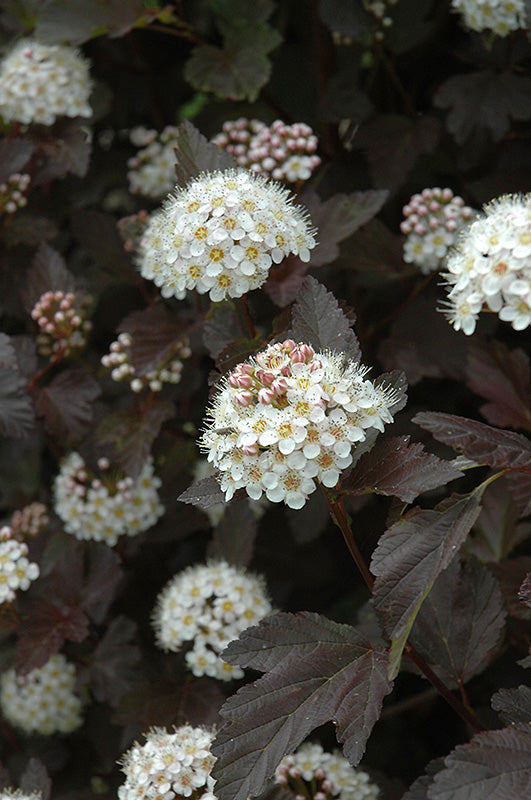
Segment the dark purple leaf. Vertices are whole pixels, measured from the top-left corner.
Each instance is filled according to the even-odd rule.
[[[171,401],[163,399],[157,399],[144,406],[112,412],[103,418],[96,429],[95,440],[97,446],[106,452],[110,459],[118,464],[129,476],[136,478],[140,472],[151,450],[152,445],[158,435],[163,423],[175,415],[175,408]]]
[[[50,800],[52,783],[45,766],[38,758],[32,757],[28,762],[25,769],[20,778],[20,791],[27,795],[32,795],[38,793],[40,800]]]
[[[484,493],[482,504],[483,508],[465,545],[466,552],[475,556],[484,563],[495,561],[501,561],[507,557],[515,547],[531,535],[531,525],[528,521],[517,524],[517,510],[505,478],[500,478],[488,486]]]
[[[76,287],[74,277],[67,268],[62,255],[45,242],[42,242],[35,254],[25,278],[22,299],[26,310],[29,314],[36,303],[45,292],[50,291],[74,292]]]
[[[131,688],[135,675],[135,666],[140,659],[140,651],[137,645],[132,643],[137,631],[136,623],[126,617],[121,615],[110,622],[103,637],[90,656],[90,661],[86,673],[91,690],[98,702],[107,702],[113,707],[117,706],[126,692]]]
[[[95,623],[100,624],[104,621],[110,606],[115,598],[117,590],[123,576],[123,571],[121,567],[121,560],[116,552],[103,543],[93,542],[85,551],[86,555],[85,578],[81,591],[80,605],[88,615]]]
[[[355,468],[341,484],[341,490],[356,495],[371,492],[399,497],[403,501],[410,503],[420,494],[443,485],[463,475],[449,463],[432,454],[425,452],[422,443],[409,443],[409,435],[390,439],[379,439],[371,451],[362,456]]]
[[[478,129],[487,128],[491,134],[494,141],[500,140],[510,129],[511,120],[527,120],[531,115],[531,78],[508,70],[498,72],[483,70],[461,75],[454,75],[441,84],[434,96],[433,101],[436,107],[450,109],[446,119],[446,126],[458,144],[462,144]]]
[[[373,649],[368,641],[352,627],[335,623],[316,614],[304,612],[298,615],[281,613],[272,615],[246,631],[224,651],[223,658],[231,664],[267,671],[267,675],[241,689],[225,703],[219,714],[228,721],[219,732],[212,750],[218,758],[213,773],[217,780],[216,793],[220,800],[242,800],[263,790],[282,757],[294,750],[312,730],[330,720],[337,724],[337,735],[346,756],[352,764],[357,764],[363,755],[367,739],[380,713],[383,698],[392,688],[386,674],[388,655],[385,649]]]
[[[499,713],[501,718],[505,724],[531,723],[531,687],[523,685],[516,688],[501,689],[492,696],[491,701],[492,708]]]
[[[20,244],[31,247],[37,247],[42,241],[55,239],[59,234],[59,229],[55,221],[41,215],[34,214],[25,209],[19,212],[10,219],[5,229],[5,242],[8,247],[13,247]]]
[[[455,559],[438,577],[421,607],[410,633],[409,641],[447,686],[459,686],[484,670],[502,638],[506,614],[502,593],[496,580],[485,566],[474,560],[464,567]]]
[[[509,615],[518,619],[522,619],[527,620],[531,619],[531,608],[526,604],[521,602],[519,598],[519,590],[528,573],[531,572],[531,556],[519,556],[521,557],[506,560],[499,563],[495,563],[489,564],[489,567],[499,581]]]
[[[353,147],[364,149],[375,187],[394,191],[402,185],[421,154],[433,151],[437,145],[440,134],[440,123],[435,117],[419,116],[413,119],[395,114],[380,114],[368,122],[362,124],[353,142]]]
[[[76,210],[72,215],[72,230],[85,251],[89,254],[95,265],[93,269],[100,285],[128,283],[134,283],[139,279],[129,257],[125,250],[116,225],[116,219],[110,214],[91,209]]]
[[[34,145],[30,140],[19,138],[3,138],[0,142],[0,182],[5,182],[12,174],[23,172],[23,167],[26,165],[34,151]]]
[[[372,219],[381,209],[388,198],[389,192],[385,190],[370,190],[343,194],[336,194],[323,202],[315,192],[303,194],[300,198],[301,203],[308,209],[312,223],[318,230],[318,243],[315,249],[311,251],[310,267],[316,267],[332,263],[339,255],[339,243],[348,237]]]
[[[322,492],[315,492],[309,496],[307,501],[302,508],[297,510],[286,508],[286,515],[294,540],[299,544],[303,544],[311,542],[318,538],[327,526],[330,520],[330,510],[326,500]]]
[[[49,659],[51,655],[60,651],[65,641],[82,642],[87,636],[89,632],[89,621],[80,607],[67,607],[60,603],[41,597],[38,602],[28,607],[19,630],[19,637],[17,645],[17,670],[26,673],[36,668],[42,667]]]
[[[216,478],[212,476],[203,479],[191,486],[177,498],[180,502],[187,503],[197,506],[204,509],[220,503],[225,503],[225,497]]]
[[[264,347],[264,343],[259,334],[252,339],[246,338],[240,338],[226,346],[219,354],[216,359],[216,367],[221,373],[225,373],[234,369],[236,365],[246,360],[249,356],[253,355]]]
[[[353,2],[345,3],[344,0],[320,0],[319,5],[319,13],[322,20],[332,33],[338,32],[345,36],[356,38],[368,31],[370,23],[370,18],[365,10],[359,2]]]
[[[517,471],[509,473],[507,477],[511,490],[512,495],[518,511],[519,517],[527,517],[531,512],[531,474],[525,470],[521,472]]]
[[[425,770],[425,774],[421,776],[412,784],[407,792],[402,796],[401,800],[429,800],[428,795],[428,791],[433,782],[434,775],[444,767],[444,760],[440,757],[429,762]]]
[[[222,171],[237,167],[236,162],[232,156],[224,150],[220,150],[216,145],[208,141],[190,121],[186,120],[178,127],[178,135],[175,153],[176,157],[175,171],[177,184],[183,187],[196,178],[203,172]]]
[[[454,495],[444,499],[434,510],[414,508],[386,531],[381,537],[373,554],[370,569],[376,577],[374,588],[374,604],[384,629],[393,642],[392,659],[389,673],[395,675],[399,665],[402,650],[421,606],[438,576],[451,562],[457,554],[479,513],[482,487],[475,491],[465,496]]]
[[[207,550],[208,558],[220,559],[239,566],[247,566],[252,559],[256,534],[256,519],[246,497],[240,501],[228,504],[221,520],[215,529],[214,533]]]
[[[531,572],[529,572],[524,579],[520,587],[518,594],[519,599],[526,605],[531,608]]]
[[[351,327],[350,322],[341,309],[334,295],[329,291],[313,277],[308,276],[305,280],[297,301],[292,310],[292,326],[290,334],[295,341],[312,345],[316,351],[321,352],[327,350],[344,353],[349,359],[358,362],[362,356],[357,338]]]
[[[113,717],[113,723],[122,725],[138,723],[144,730],[152,726],[166,726],[187,724],[198,725],[212,725],[219,722],[218,709],[225,698],[216,681],[206,678],[200,678],[186,683],[163,679],[139,684],[124,696]]]
[[[46,43],[54,44],[67,42],[76,45],[106,33],[111,37],[122,36],[135,27],[144,27],[159,14],[158,4],[151,8],[141,0],[105,0],[105,4],[95,0],[54,0],[50,3],[44,3],[38,13],[35,34],[38,39]]]
[[[130,313],[118,326],[118,332],[128,332],[132,338],[132,345],[130,351],[132,363],[138,376],[144,376],[149,372],[155,370],[175,353],[184,332],[185,324],[174,314],[170,314],[162,304]]]
[[[19,370],[16,352],[11,343],[10,337],[0,332],[0,435],[17,439],[25,439],[33,432],[35,423],[33,406],[29,395],[26,390],[26,380]]]
[[[40,185],[58,178],[62,178],[68,174],[72,174],[82,178],[86,175],[90,161],[91,149],[91,136],[87,123],[78,119],[65,119],[59,121],[50,129],[51,135],[39,142],[44,158],[38,165],[32,180],[33,185]]]
[[[277,265],[272,265],[269,271],[268,278],[263,286],[263,290],[278,307],[282,308],[291,303],[298,297],[307,272],[311,265],[308,263],[302,262],[298,256],[289,256]]]
[[[435,776],[433,785],[429,791],[429,800],[521,800],[527,800],[531,795],[531,736],[527,726],[518,726],[477,734],[470,743],[458,746],[445,759],[446,768]]]
[[[58,441],[71,446],[80,440],[88,431],[93,421],[93,402],[101,395],[101,389],[96,379],[87,371],[80,369],[66,370],[56,375],[48,385],[39,391],[36,401],[35,410],[38,417],[43,417],[46,431]]]
[[[467,383],[471,390],[491,402],[480,408],[481,414],[493,425],[504,427],[523,428],[531,428],[531,389],[529,360],[524,351],[519,348],[511,351],[502,343],[494,341],[483,343],[477,341],[471,343],[468,350]]]
[[[204,344],[212,358],[216,359],[228,345],[246,336],[248,331],[241,316],[237,313],[236,305],[233,301],[227,300],[222,303],[212,305],[210,310],[205,319],[203,337]]]

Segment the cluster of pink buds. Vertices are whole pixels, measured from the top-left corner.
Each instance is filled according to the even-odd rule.
[[[4,182],[0,183],[0,213],[13,214],[19,209],[25,207],[27,203],[26,195],[30,181],[30,176],[27,174],[14,173]]]
[[[259,121],[241,118],[237,120],[225,122],[221,133],[217,134],[212,141],[219,147],[232,154],[239,165],[270,178],[291,183],[295,183],[307,180],[322,161],[316,153],[318,140],[309,125],[302,122],[288,125],[278,119],[269,126]]]
[[[49,523],[48,509],[45,504],[38,502],[33,502],[20,510],[16,510],[11,517],[10,524],[13,532],[13,536],[17,538],[32,537],[36,537]]]
[[[142,236],[151,216],[147,210],[142,209],[137,213],[121,218],[117,223],[118,232],[123,242],[125,251],[131,253],[136,253]]]
[[[164,383],[176,384],[180,382],[183,368],[182,359],[190,357],[191,351],[188,338],[184,336],[176,340],[173,344],[171,352],[153,369],[141,376],[137,375],[132,359],[131,351],[133,344],[133,339],[127,331],[119,334],[118,339],[111,343],[109,353],[102,357],[101,362],[104,367],[111,369],[111,376],[114,381],[128,380],[133,392],[141,392],[145,387],[154,392],[161,391]]]
[[[81,348],[86,344],[87,335],[92,327],[92,323],[85,318],[87,307],[90,303],[90,298],[86,295],[81,295],[59,290],[45,292],[39,299],[32,310],[31,315],[41,329],[36,341],[39,353],[44,356],[50,356],[60,353],[65,356],[73,350]]]
[[[413,263],[420,267],[421,271],[425,274],[439,269],[449,249],[455,243],[459,230],[476,215],[474,210],[466,205],[461,197],[455,195],[450,188],[425,188],[420,194],[414,194],[403,208],[404,219],[400,226],[402,233],[407,236],[404,246],[404,260],[408,263]]]

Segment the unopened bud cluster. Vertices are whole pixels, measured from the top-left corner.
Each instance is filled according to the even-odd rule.
[[[455,242],[460,229],[474,217],[475,211],[466,205],[461,197],[455,195],[450,188],[425,188],[420,194],[414,194],[403,208],[404,219],[400,226],[402,233],[407,236],[404,246],[404,262],[417,265],[424,275],[439,269],[449,249]]]
[[[61,463],[60,471],[55,481],[55,511],[64,522],[65,531],[82,540],[102,541],[112,547],[121,535],[134,536],[152,527],[165,511],[159,500],[158,491],[162,481],[153,474],[153,459],[149,456],[136,479],[125,475],[121,471],[111,468],[108,460],[102,457],[98,462],[98,474],[91,474],[80,454],[72,451]]]
[[[91,300],[87,295],[58,290],[45,292],[39,299],[31,311],[31,316],[39,327],[40,331],[36,339],[38,351],[43,356],[50,356],[60,353],[63,357],[75,350],[85,347],[88,334],[92,328],[92,323],[86,319],[87,308],[90,304]]]
[[[129,169],[127,175],[130,192],[157,199],[162,198],[172,190],[175,184],[175,156],[174,152],[178,139],[178,128],[171,126],[166,126],[159,135],[156,130],[137,127],[131,131],[130,136],[132,143],[137,146],[143,146],[136,155],[127,161]]]
[[[32,582],[39,577],[39,568],[37,564],[29,561],[27,557],[28,553],[28,548],[26,544],[16,539],[13,530],[10,526],[3,526],[0,530],[0,604],[13,601],[17,590],[26,591]]]
[[[234,121],[224,122],[222,131],[212,139],[215,144],[233,155],[239,165],[272,179],[293,183],[307,180],[322,161],[316,154],[318,139],[309,125],[301,122],[288,125],[280,120],[276,120],[269,126],[255,119],[250,120],[242,117]]]
[[[26,193],[31,179],[28,174],[13,173],[5,182],[0,183],[0,213],[13,214],[19,209],[25,207],[27,203]]]
[[[463,25],[471,30],[478,32],[491,31],[499,36],[505,36],[512,32],[521,28],[526,29],[526,8],[525,0],[452,0],[452,9],[463,15]]]
[[[318,353],[309,345],[287,340],[270,346],[247,361],[236,366],[232,373],[222,379],[221,387],[207,413],[206,427],[200,442],[209,460],[220,472],[220,484],[228,501],[236,489],[244,487],[251,498],[258,499],[264,494],[271,502],[284,502],[292,508],[301,508],[318,481],[327,487],[335,487],[341,474],[352,462],[351,448],[364,440],[368,429],[373,428],[383,431],[384,423],[393,421],[389,410],[396,396],[391,388],[376,385],[366,378],[367,368],[330,352]]]
[[[47,735],[58,733],[70,733],[82,724],[81,710],[82,706],[80,698],[75,694],[76,675],[75,668],[62,654],[53,654],[45,665],[32,671],[25,675],[18,675],[13,668],[9,670],[0,677],[0,704],[5,718],[12,724],[27,733],[36,733]]]
[[[325,752],[319,744],[303,744],[294,754],[284,757],[275,771],[275,781],[289,791],[296,800],[331,800],[336,797],[340,800],[377,800],[379,793],[379,787],[372,783],[368,774],[361,770],[353,768],[345,758],[337,751],[331,753]]]
[[[187,290],[195,289],[201,294],[208,292],[212,301],[220,301],[227,297],[238,297],[262,285],[268,277],[270,267],[292,254],[307,262],[316,242],[305,211],[293,204],[290,192],[282,186],[248,171],[227,170],[222,172],[204,173],[183,189],[176,187],[175,194],[169,197],[161,211],[153,215],[141,241],[139,261],[142,276],[155,282],[164,297],[184,298]]]
[[[49,524],[48,508],[45,504],[38,502],[33,502],[20,510],[16,510],[12,515],[10,525],[16,538],[35,537]]]
[[[155,728],[145,734],[146,742],[142,745],[136,743],[122,758],[122,770],[126,776],[126,780],[118,789],[118,800],[182,800],[187,797],[193,800],[216,800],[213,790],[215,781],[210,775],[215,759],[210,749],[215,733],[203,728],[184,725],[169,733],[164,728]]]
[[[141,238],[145,230],[150,218],[149,212],[143,209],[136,213],[122,218],[117,223],[117,228],[124,245],[125,252],[133,253],[137,253]]]
[[[130,333],[124,332],[119,334],[117,340],[111,343],[109,353],[102,357],[101,362],[103,366],[110,369],[112,379],[119,382],[124,380],[128,381],[132,390],[137,393],[147,388],[154,392],[161,392],[164,383],[175,384],[180,383],[183,367],[183,359],[190,357],[191,351],[188,338],[184,336],[175,341],[170,354],[154,369],[141,376],[137,375],[131,356],[131,349],[133,345],[133,339]]]
[[[445,276],[448,286],[448,298],[443,310],[455,330],[461,330],[468,335],[473,333],[481,310],[486,309],[497,314],[500,320],[511,323],[514,330],[522,331],[531,325],[531,194],[519,196],[503,196],[483,206],[483,212],[467,229],[462,231],[456,245],[447,259]]]
[[[185,658],[188,666],[196,677],[205,675],[222,680],[229,680],[243,677],[244,673],[239,667],[232,666],[221,659],[220,654],[226,646],[248,627],[255,624],[273,610],[262,578],[246,573],[243,569],[221,562],[190,567],[177,575],[168,583],[158,597],[153,616],[153,621],[158,646],[165,650],[179,651],[189,643],[191,647],[186,653]]]
[[[0,63],[0,115],[6,122],[17,121],[25,124],[38,123],[49,126],[53,124],[58,117],[90,117],[93,111],[88,103],[92,88],[88,63],[76,49],[65,45],[45,45],[29,39],[21,39]]]

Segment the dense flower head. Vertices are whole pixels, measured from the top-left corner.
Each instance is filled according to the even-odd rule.
[[[178,136],[178,127],[168,125],[159,134],[155,130],[138,127],[131,131],[130,136],[132,143],[142,147],[135,156],[128,160],[129,170],[127,175],[130,192],[157,199],[162,198],[172,190],[175,184],[175,157],[174,150],[177,144]]]
[[[462,231],[456,246],[449,255],[444,276],[448,284],[448,298],[443,310],[455,330],[461,330],[468,335],[473,334],[479,314],[483,308],[498,314],[500,320],[510,322],[514,330],[523,330],[531,324],[531,194],[499,197],[483,207],[484,212],[467,229]]]
[[[175,194],[169,197],[161,211],[153,215],[141,241],[139,263],[143,277],[153,280],[164,297],[184,298],[187,289],[195,289],[201,294],[208,292],[213,302],[229,297],[239,297],[265,283],[272,263],[279,263],[290,254],[298,255],[301,260],[310,261],[310,251],[316,242],[305,211],[293,204],[288,190],[251,172],[228,170],[222,172],[204,173],[183,189],[176,187]]]
[[[8,179],[0,184],[0,213],[13,214],[19,209],[27,206],[27,200],[26,195],[31,179],[29,174],[13,173]]]
[[[292,508],[301,508],[318,481],[327,487],[335,487],[341,474],[352,462],[351,447],[365,439],[367,430],[371,428],[383,430],[384,423],[393,421],[389,408],[394,400],[394,392],[365,378],[367,369],[332,352],[316,353],[311,346],[288,340],[268,347],[234,369],[221,383],[221,387],[207,413],[206,427],[199,444],[220,474],[220,484],[228,501],[236,489],[244,487],[251,498],[259,499],[264,492],[271,502],[284,502]]]
[[[148,457],[136,479],[126,475],[121,470],[113,469],[105,457],[98,460],[98,474],[91,473],[81,455],[73,451],[61,463],[60,470],[54,484],[55,510],[64,523],[65,531],[82,540],[102,541],[112,547],[121,535],[135,536],[153,526],[165,511],[159,500],[157,491],[161,484],[160,479],[154,475],[152,457]]]
[[[32,581],[36,580],[39,575],[39,568],[37,564],[29,561],[27,557],[28,553],[28,548],[26,544],[16,539],[13,530],[10,526],[2,526],[0,530],[0,604],[14,600],[16,591],[20,590],[24,591],[28,589]]]
[[[0,681],[0,704],[4,715],[9,722],[27,733],[39,733],[45,735],[56,733],[70,733],[82,724],[81,710],[82,706],[81,700],[75,693],[76,674],[74,665],[61,654],[53,654],[44,666],[33,670],[25,675],[18,675],[13,668],[2,674]]]
[[[237,120],[224,122],[222,131],[211,140],[220,148],[232,154],[239,165],[270,178],[291,183],[307,180],[322,161],[316,154],[318,143],[317,137],[306,123],[297,123],[289,125],[277,119],[269,126],[258,120],[241,117]]]
[[[452,0],[452,9],[462,14],[464,25],[471,30],[479,32],[484,31],[491,31],[500,36],[505,36],[511,32],[526,27],[526,17],[525,0]]]
[[[297,800],[331,800],[335,798],[342,800],[377,800],[379,793],[379,787],[370,781],[370,777],[366,772],[353,768],[345,758],[337,751],[331,753],[325,752],[319,744],[305,743],[294,754],[284,757],[275,771],[275,780],[294,795]]]
[[[243,671],[238,667],[231,666],[220,658],[221,651],[244,630],[272,612],[272,607],[262,578],[248,573],[243,569],[221,561],[203,565],[196,565],[188,568],[171,579],[158,597],[153,617],[157,643],[164,650],[178,651],[188,644],[192,644],[185,654],[186,663],[196,677],[204,675],[223,680],[243,677]]]
[[[92,88],[88,63],[75,48],[64,45],[45,45],[29,39],[23,39],[17,43],[0,64],[0,115],[6,122],[17,121],[25,124],[36,123],[52,125],[58,117],[90,117],[93,111],[88,103]]]
[[[464,204],[464,200],[447,188],[441,189],[436,187],[424,189],[421,193],[413,195],[403,209],[404,219],[400,226],[402,233],[407,236],[404,246],[404,261],[418,266],[424,275],[439,269],[450,247],[455,243],[459,230],[474,217],[474,210]]]
[[[64,356],[85,346],[88,334],[92,328],[92,323],[86,317],[87,309],[91,302],[91,298],[83,293],[65,292],[61,290],[52,291],[48,290],[40,297],[31,311],[31,315],[39,327],[40,331],[36,339],[38,351],[42,356],[51,356],[60,352]]]
[[[28,794],[19,789],[13,790],[15,789],[5,788],[0,791],[0,800],[39,800],[43,797],[40,791],[35,791]]]
[[[129,332],[122,332],[110,346],[110,352],[102,357],[101,362],[103,366],[110,369],[112,379],[119,382],[125,380],[129,382],[131,388],[135,393],[147,388],[154,392],[161,392],[164,383],[175,384],[180,383],[183,367],[183,359],[190,357],[191,353],[188,337],[184,336],[175,341],[172,352],[166,357],[153,369],[141,376],[137,375],[131,356],[131,350],[134,340]]]
[[[126,780],[118,789],[118,800],[179,800],[190,797],[194,800],[216,800],[213,790],[214,780],[210,775],[215,759],[210,749],[215,734],[204,728],[184,725],[177,728],[171,733],[162,728],[155,728],[145,734],[146,742],[142,745],[137,743],[121,758],[122,770],[126,776]]]
[[[10,525],[16,538],[35,537],[49,524],[48,507],[44,504],[36,501],[13,513],[10,521]]]

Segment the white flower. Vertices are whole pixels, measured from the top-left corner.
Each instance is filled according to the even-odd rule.
[[[525,0],[452,0],[452,9],[462,14],[464,25],[471,30],[479,32],[486,30],[492,31],[500,36],[505,36],[511,32],[526,27],[526,17]]]
[[[27,559],[28,549],[27,545],[14,538],[12,528],[4,525],[0,530],[0,604],[14,600],[17,590],[24,591],[28,589],[32,581],[36,580],[40,574],[39,567],[36,563],[31,562]]]
[[[403,209],[404,219],[400,226],[402,233],[406,234],[404,245],[404,262],[417,265],[424,275],[439,269],[451,245],[455,243],[459,231],[474,215],[473,210],[465,205],[462,198],[453,194],[450,188],[441,189],[436,187],[423,189],[422,193],[413,195]]]
[[[308,345],[287,340],[268,347],[234,369],[232,373],[224,378],[207,414],[206,427],[199,443],[211,464],[218,470],[221,487],[228,501],[237,489],[244,487],[251,498],[258,499],[264,494],[271,502],[283,502],[293,508],[301,508],[316,487],[315,480],[330,488],[336,485],[342,472],[352,461],[351,446],[366,439],[366,431],[371,428],[381,429],[393,419],[389,409],[394,400],[394,391],[381,387],[376,387],[365,377],[367,370],[359,364],[347,361],[339,354],[317,353]]]
[[[370,777],[366,772],[353,768],[337,750],[332,753],[325,752],[319,744],[305,743],[294,754],[284,757],[275,771],[275,780],[295,797],[306,796],[313,798],[348,800],[377,800],[379,793],[378,786],[370,782]],[[304,795],[301,791],[301,782],[304,784]]]
[[[164,297],[184,297],[186,290],[195,289],[202,294],[208,292],[213,302],[229,297],[239,297],[265,283],[272,262],[278,263],[289,254],[297,255],[304,261],[309,261],[310,251],[316,243],[305,212],[293,204],[288,190],[250,172],[228,170],[202,174],[184,189],[176,188],[174,195],[170,195],[161,211],[153,215],[140,242],[139,261],[142,276],[155,282]]]
[[[178,136],[178,128],[171,126],[166,126],[160,134],[142,127],[134,128],[130,133],[131,142],[137,146],[145,145],[135,156],[129,159],[128,164],[129,170],[127,174],[130,191],[135,194],[139,194],[156,199],[162,198],[172,190],[175,184],[175,157],[174,150],[177,144]]]
[[[134,536],[152,527],[164,512],[157,493],[162,481],[154,475],[152,458],[148,457],[137,478],[125,477],[119,478],[115,471],[109,472],[109,462],[105,459],[99,459],[99,475],[91,475],[82,457],[73,451],[64,459],[54,485],[55,511],[64,523],[66,532],[73,534],[78,539],[102,541],[112,547],[121,535]]]
[[[192,642],[192,647],[186,652],[185,660],[195,676],[207,675],[221,680],[243,677],[243,671],[224,662],[219,655],[229,642],[238,637],[241,632],[271,612],[272,607],[262,578],[248,573],[242,569],[221,561],[204,565],[193,566],[176,575],[166,586],[160,594],[153,614],[153,622],[158,646],[165,650],[179,651],[185,643]]]
[[[81,700],[75,693],[76,674],[74,665],[68,662],[62,654],[53,654],[43,667],[35,669],[26,675],[18,676],[13,668],[9,670],[0,677],[0,704],[4,715],[9,722],[27,733],[37,733],[48,735],[55,733],[69,733],[82,725],[81,708]]]
[[[93,111],[88,103],[92,88],[88,63],[76,49],[65,45],[45,45],[29,39],[23,39],[18,42],[0,65],[0,114],[5,122],[18,121],[25,124],[36,123],[52,125],[58,117],[90,117]]]
[[[122,770],[126,776],[126,780],[118,789],[118,800],[170,800],[193,796],[195,800],[216,800],[212,793],[214,781],[210,774],[215,761],[210,749],[215,733],[203,728],[184,725],[169,733],[165,729],[155,728],[145,735],[146,741],[144,745],[136,744],[121,758]]]
[[[29,794],[24,792],[19,789],[14,790],[9,788],[5,788],[0,791],[0,800],[41,800],[42,796],[41,791],[35,791]]]
[[[468,335],[473,334],[480,311],[484,308],[496,313],[502,321],[510,322],[514,330],[523,330],[531,324],[531,194],[520,196],[503,196],[487,204],[483,209],[484,213],[460,234],[457,244],[448,257],[445,276],[448,287],[448,297],[442,309],[456,330],[462,330]]]

